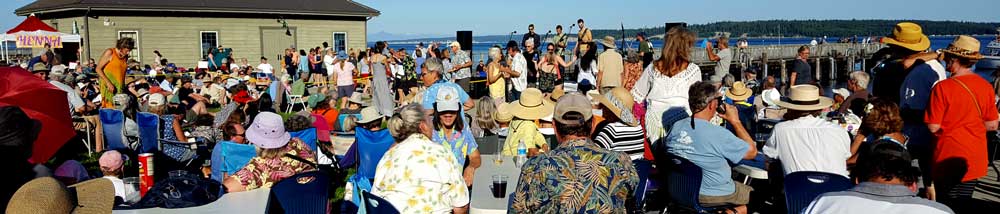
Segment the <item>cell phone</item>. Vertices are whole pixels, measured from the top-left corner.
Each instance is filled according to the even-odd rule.
[[[727,111],[726,106],[726,105],[722,97],[718,97],[717,100],[718,101],[717,104],[718,104],[717,113],[725,115]]]

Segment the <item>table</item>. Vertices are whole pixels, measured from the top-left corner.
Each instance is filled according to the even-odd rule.
[[[267,208],[270,190],[269,188],[261,188],[245,192],[229,193],[226,194],[216,201],[202,206],[194,207],[173,209],[159,208],[155,208],[128,210],[115,210],[111,212],[114,214],[141,214],[172,213],[237,213],[244,214],[265,213]]]
[[[750,178],[765,180],[769,179],[768,178],[768,172],[763,169],[751,166],[745,165],[737,165],[733,170],[746,176],[743,182],[744,184],[748,184]]]
[[[516,188],[519,179],[520,169],[514,165],[513,157],[507,157],[496,155],[481,155],[482,161],[482,165],[475,173],[470,205],[470,214],[507,213],[509,196]],[[492,178],[493,175],[503,175],[508,176],[507,185],[507,196],[503,198],[494,198],[491,191],[490,186],[493,183]],[[500,166],[497,166],[494,161],[499,157],[505,158]]]

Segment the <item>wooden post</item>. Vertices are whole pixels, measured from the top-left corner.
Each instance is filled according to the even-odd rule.
[[[782,59],[780,61],[779,59],[781,70],[781,75],[780,75],[783,85],[786,85],[790,83],[791,82],[788,78],[788,72],[787,67],[786,60]]]
[[[761,61],[763,68],[763,74],[761,77],[765,78],[769,75],[768,66],[767,54],[766,52],[762,52],[761,55]]]

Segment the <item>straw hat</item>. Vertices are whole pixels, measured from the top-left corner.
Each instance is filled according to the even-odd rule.
[[[535,88],[528,88],[523,91],[519,100],[511,103],[510,110],[515,117],[528,120],[536,120],[553,113],[553,105],[548,101],[544,99],[541,91]]]
[[[615,40],[614,37],[610,36],[605,36],[601,41],[600,39],[600,43],[606,47],[612,49],[617,49],[617,48],[614,41]]]
[[[595,96],[595,99],[607,108],[613,113],[625,124],[632,126],[636,126],[636,119],[632,112],[632,109],[634,104],[634,100],[629,90],[622,87],[615,87],[605,94],[597,96]]]
[[[110,213],[114,204],[114,187],[110,180],[106,179],[93,179],[68,187],[75,189],[75,196],[70,196],[71,192],[54,178],[50,177],[42,177],[30,181],[22,186],[12,197],[5,212],[11,214],[30,213],[34,214],[57,213],[61,214],[68,213]]]
[[[558,99],[564,95],[565,95],[565,90],[564,92],[563,86],[559,85],[561,86],[556,86],[550,94],[549,97],[550,100],[554,102],[558,101]]]
[[[379,113],[377,108],[373,106],[369,107],[367,107],[361,110],[361,117],[357,122],[357,123],[362,124],[366,124],[383,118],[384,116]]]
[[[927,50],[930,46],[930,40],[926,35],[922,33],[922,28],[917,24],[909,22],[903,22],[896,24],[893,30],[893,36],[885,37],[881,40],[882,43],[895,45],[915,51],[922,51]]]
[[[965,35],[959,35],[946,49],[939,49],[940,53],[941,52],[952,54],[962,58],[973,59],[977,60],[985,57],[979,52],[981,43],[976,39],[972,37]]]
[[[748,88],[746,86],[743,82],[739,81],[738,81],[733,84],[733,86],[726,91],[725,96],[733,100],[740,101],[744,101],[748,99],[752,94],[754,92]]]
[[[833,100],[830,98],[820,96],[818,87],[813,85],[797,85],[789,88],[789,94],[786,98],[776,101],[776,104],[781,107],[793,110],[808,111],[820,110],[828,107],[833,104]]]
[[[513,119],[513,115],[511,114],[510,109],[511,104],[507,103],[501,103],[501,104],[497,106],[497,111],[493,113],[494,119],[498,122],[509,122]]]

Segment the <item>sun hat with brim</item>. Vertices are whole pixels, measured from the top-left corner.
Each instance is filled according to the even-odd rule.
[[[553,115],[553,119],[561,124],[568,125],[583,125],[593,117],[593,110],[587,97],[577,93],[564,95],[555,105],[555,109]],[[582,118],[570,118],[566,116],[571,112],[575,112],[581,114]]]
[[[514,117],[511,113],[510,111],[511,105],[510,103],[502,103],[497,106],[497,110],[494,114],[494,120],[505,123],[506,122],[510,122],[513,118]]]
[[[28,213],[35,214],[42,214],[51,213],[55,214],[76,213],[111,213],[114,203],[114,187],[110,180],[106,179],[93,179],[71,186],[67,188],[57,180],[51,177],[41,177],[30,181],[19,188],[11,198],[5,213],[14,214]]]
[[[563,86],[555,86],[553,90],[549,95],[549,99],[554,102],[558,101],[558,99],[565,95],[565,90],[564,92]]]
[[[625,124],[631,126],[637,125],[635,116],[633,115],[632,111],[634,103],[634,99],[629,90],[622,87],[615,87],[606,93],[594,97],[596,100],[607,108],[613,113]]]
[[[797,85],[789,88],[789,95],[775,102],[778,106],[792,110],[809,111],[820,110],[828,107],[833,104],[833,100],[830,98],[820,96],[818,87],[813,85]]]
[[[985,57],[979,52],[981,43],[976,39],[970,36],[964,35],[960,35],[953,40],[946,49],[939,49],[939,51],[950,54],[955,55],[962,58],[973,59],[977,60]]]
[[[535,88],[528,88],[523,91],[519,100],[511,103],[510,110],[513,116],[521,119],[530,120],[536,120],[553,113],[553,106],[543,98],[542,92]]]
[[[457,90],[453,87],[443,87],[439,89],[435,99],[436,110],[440,112],[449,111],[459,111],[460,109],[459,96]]]
[[[357,122],[357,123],[364,124],[370,123],[377,120],[382,119],[384,116],[380,114],[379,113],[377,108],[373,106],[369,107],[367,107],[361,110],[361,117]]]
[[[882,38],[881,43],[888,44],[899,46],[914,51],[922,51],[927,50],[930,46],[930,40],[926,35],[922,33],[922,28],[917,24],[909,22],[902,22],[895,25],[891,36],[885,37]]]
[[[354,92],[350,97],[348,100],[349,102],[358,104],[366,107],[365,102],[363,99],[363,94],[358,92]]]
[[[617,49],[616,45],[614,41],[615,40],[614,37],[610,36],[605,36],[601,41],[600,39],[600,43],[606,47],[612,49]]]
[[[754,92],[748,88],[746,86],[743,82],[739,81],[738,81],[733,84],[733,86],[726,91],[725,96],[733,100],[740,101],[744,101],[748,99],[752,94]]]
[[[291,137],[289,133],[285,131],[285,128],[281,116],[277,114],[269,112],[261,112],[255,117],[253,122],[246,131],[246,138],[253,144],[266,149],[271,149],[283,147],[288,143]]]
[[[780,100],[781,98],[780,99],[781,96],[779,91],[775,89],[772,89],[768,90],[764,90],[761,95],[761,97],[765,103],[769,106],[777,106],[776,101]]]
[[[43,63],[37,63],[33,65],[31,69],[31,73],[44,72],[48,72],[52,70],[45,64]]]

